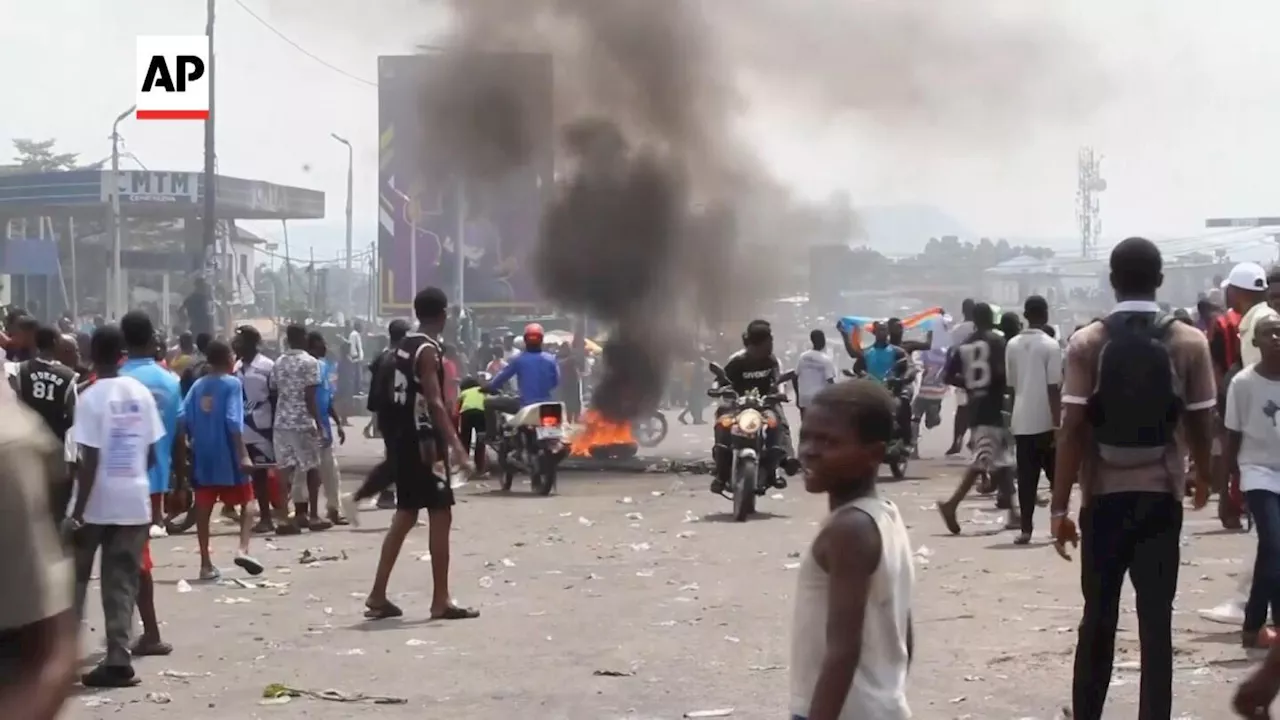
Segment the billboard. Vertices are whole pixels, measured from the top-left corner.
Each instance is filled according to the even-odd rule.
[[[433,74],[451,60],[448,54],[379,57],[379,95],[380,142],[379,209],[380,311],[387,316],[409,312],[414,294],[425,286],[440,286],[456,304],[461,286],[462,303],[469,307],[526,307],[540,303],[540,295],[531,270],[542,211],[554,185],[554,128],[552,114],[552,67],[550,55],[522,53],[486,53],[482,64],[520,99],[520,108],[530,129],[528,162],[486,182],[464,182],[450,175],[442,158],[450,148],[430,146],[423,125],[432,108],[424,108],[424,96]]]

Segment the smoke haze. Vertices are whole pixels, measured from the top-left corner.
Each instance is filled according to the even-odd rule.
[[[856,122],[877,132],[951,134],[979,146],[1045,115],[1075,111],[1088,100],[1071,81],[1086,74],[1071,57],[1070,41],[1050,23],[1019,15],[1010,3],[865,2],[748,0],[450,0],[452,22],[445,45],[462,51],[422,86],[423,147],[449,147],[454,170],[482,183],[530,161],[538,125],[509,82],[484,64],[485,51],[550,52],[554,63],[555,111],[562,168],[555,199],[547,210],[534,265],[545,296],[570,311],[587,313],[613,328],[594,402],[610,418],[627,419],[657,407],[673,355],[690,350],[695,328],[750,317],[752,302],[768,296],[768,253],[802,253],[809,242],[848,239],[856,221],[846,199],[842,213],[804,206],[774,180],[743,137],[740,126],[751,96],[825,122]],[[744,252],[743,247],[762,245],[765,252]]]

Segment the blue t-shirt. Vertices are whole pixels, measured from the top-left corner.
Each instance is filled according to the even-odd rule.
[[[500,388],[514,376],[517,380],[520,401],[522,406],[552,401],[554,392],[559,382],[559,368],[555,357],[544,352],[527,350],[514,357],[507,366],[501,370],[491,383],[493,387]]]
[[[149,470],[149,486],[152,494],[169,492],[173,442],[179,420],[183,418],[183,405],[179,378],[152,359],[129,359],[122,366],[120,371],[122,375],[134,377],[152,393],[166,435],[155,447],[156,462]]]
[[[241,380],[233,375],[207,375],[195,381],[184,400],[185,426],[190,441],[192,457],[192,487],[230,487],[248,482],[248,475],[241,470],[235,445],[237,435],[243,432],[244,420],[243,390]]]
[[[330,415],[330,411],[336,391],[337,377],[336,363],[328,359],[320,359],[321,381],[316,390],[316,400],[317,410],[321,420],[321,429],[324,439],[328,442],[332,442],[332,431]]]
[[[896,348],[890,344],[880,348],[874,345],[862,351],[868,375],[877,380],[884,381],[892,370],[899,356]]]

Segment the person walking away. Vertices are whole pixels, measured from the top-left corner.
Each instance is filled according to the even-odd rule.
[[[359,526],[359,503],[376,495],[378,509],[395,509],[396,503],[392,487],[394,479],[392,472],[390,435],[395,429],[393,425],[396,405],[394,395],[396,354],[400,344],[408,333],[410,327],[405,320],[392,320],[388,327],[389,344],[371,363],[370,389],[367,398],[367,409],[372,413],[372,419],[384,444],[384,459],[372,469],[361,486],[355,492],[342,496],[343,513],[353,526]]]
[[[101,548],[100,581],[107,651],[103,662],[80,678],[85,687],[125,687],[137,685],[129,644],[130,629],[142,572],[149,572],[148,529],[151,521],[149,468],[155,465],[159,443],[166,441],[164,425],[151,392],[137,378],[118,374],[126,340],[120,329],[108,325],[95,331],[91,343],[91,356],[97,379],[79,398],[73,436],[81,451],[75,503],[69,520],[75,565],[77,616],[83,618],[85,597],[97,554]]]
[[[274,514],[284,521],[288,515],[287,500],[281,500],[278,507],[272,508],[273,499],[285,495],[273,493],[270,482],[270,470],[276,461],[273,439],[273,420],[276,397],[270,381],[275,362],[261,352],[262,337],[259,331],[251,325],[241,325],[236,329],[232,342],[232,348],[237,358],[232,374],[240,381],[243,393],[243,425],[241,436],[251,465],[250,474],[259,513],[258,523],[252,528],[255,533],[265,534],[275,532]]]
[[[969,429],[969,421],[970,413],[967,408],[968,396],[963,388],[957,387],[955,391],[956,403],[953,426],[953,443],[944,455],[949,457],[961,453],[964,438]],[[959,346],[967,342],[976,330],[973,317],[976,304],[974,300],[966,298],[962,303],[962,321],[956,324],[951,331],[949,347],[952,353]]]
[[[74,370],[55,360],[59,335],[53,328],[42,327],[37,330],[35,338],[35,356],[30,360],[20,363],[12,379],[17,398],[26,406],[37,413],[62,446],[66,444],[68,433],[74,421],[74,413],[77,396]],[[70,503],[74,480],[69,473],[69,463],[63,461],[52,473],[50,489],[51,508],[55,522],[60,523],[65,516]]]
[[[335,526],[344,526],[349,524],[340,511],[340,469],[334,452],[333,441],[335,427],[340,444],[345,444],[346,437],[342,422],[335,405],[338,388],[338,371],[334,363],[327,358],[327,346],[324,336],[315,330],[308,334],[309,353],[320,362],[322,382],[316,389],[316,400],[321,421],[320,436],[320,461],[319,468],[326,505],[326,519]]]
[[[945,373],[948,355],[945,348],[930,348],[919,353],[919,364],[921,368],[920,384],[912,403],[913,437],[917,439],[912,451],[912,459],[919,459],[919,440],[923,429],[931,430],[941,424],[941,408],[949,387],[946,382]]]
[[[473,459],[478,473],[484,473],[486,452],[485,441],[485,396],[480,382],[475,377],[469,377],[462,380],[458,403],[460,437],[465,448],[469,453],[473,453]],[[473,434],[475,439],[473,448]]]
[[[208,347],[209,373],[197,380],[184,400],[184,431],[190,437],[192,452],[191,484],[194,494],[197,534],[201,563],[200,580],[218,580],[222,573],[212,562],[209,545],[212,514],[217,502],[238,509],[240,525],[239,548],[233,562],[252,576],[260,575],[265,568],[250,555],[250,540],[253,530],[253,482],[248,472],[253,466],[243,439],[244,414],[244,390],[240,379],[233,374],[234,363],[231,348],[224,341],[214,340]]]
[[[913,652],[912,603],[914,576],[911,540],[897,505],[877,494],[876,480],[886,449],[894,434],[896,400],[881,386],[867,379],[825,386],[814,398],[801,425],[799,450],[807,492],[826,494],[830,512],[801,563],[795,595],[790,670],[790,710],[793,720],[849,720],[856,718],[903,720],[912,717],[906,698],[906,680]]]
[[[181,376],[181,375],[195,358],[195,350],[194,337],[190,331],[183,331],[178,338],[178,346],[176,352],[172,353],[169,359],[169,369]]]
[[[198,276],[194,280],[192,292],[184,300],[181,306],[181,312],[187,321],[189,330],[196,335],[197,340],[202,333],[211,339],[215,330],[214,323],[213,302],[208,284],[204,277]]]
[[[1022,532],[1014,542],[1019,545],[1029,545],[1033,531],[1033,521],[1041,473],[1053,483],[1054,431],[1061,413],[1061,395],[1063,352],[1058,342],[1046,332],[1049,320],[1048,302],[1041,296],[1029,296],[1024,303],[1024,316],[1029,326],[1009,341],[1006,350],[1006,373],[1013,389],[1010,427],[1015,440],[1017,495]]]
[[[414,309],[419,325],[418,332],[405,335],[396,350],[392,408],[386,421],[389,426],[389,458],[396,487],[397,508],[383,543],[374,581],[366,601],[366,619],[398,618],[404,612],[386,597],[390,576],[409,531],[416,525],[420,509],[428,510],[428,548],[431,558],[433,589],[430,614],[433,619],[462,619],[479,617],[477,611],[452,604],[449,588],[450,535],[454,498],[449,479],[432,473],[438,457],[443,453],[452,454],[454,462],[467,469],[470,464],[444,401],[441,333],[446,322],[448,302],[443,290],[428,286],[414,297]]]
[[[827,351],[825,333],[819,329],[815,329],[810,332],[811,348],[800,354],[796,369],[796,402],[802,421],[807,409],[820,391],[827,385],[835,382],[836,374],[836,365]]]
[[[4,593],[0,609],[0,717],[27,720],[54,720],[70,690],[78,662],[77,621],[73,609],[74,574],[71,560],[64,553],[54,524],[49,521],[49,487],[63,479],[48,472],[57,465],[63,451],[43,428],[41,416],[16,402],[8,387],[0,384],[0,406],[5,414],[5,422],[0,424],[0,546],[6,549],[6,558],[0,565],[0,584],[15,591]]]
[[[323,381],[319,362],[306,352],[307,332],[301,325],[291,324],[286,329],[287,349],[273,365],[271,383],[276,392],[277,402],[273,423],[273,442],[278,468],[285,486],[289,488],[295,511],[293,519],[282,523],[276,528],[277,535],[295,535],[306,529],[313,531],[328,530],[332,525],[319,516],[320,474],[320,428],[323,424],[316,397],[318,388]]]
[[[578,423],[582,412],[582,397],[580,361],[573,349],[571,342],[562,344],[557,355],[558,368],[561,380],[560,385],[566,413],[565,423]],[[478,468],[480,462],[477,458]]]
[[[155,334],[151,319],[145,312],[135,310],[127,313],[121,318],[120,325],[128,355],[127,359],[120,369],[120,374],[133,377],[143,384],[152,395],[162,420],[166,441],[156,447],[156,462],[149,468],[152,516],[152,522],[149,532],[151,538],[167,537],[164,519],[164,497],[169,492],[175,445],[180,437],[176,430],[181,417],[182,399],[179,379],[173,373],[159,365],[155,359]]]
[[[501,413],[514,414],[522,408],[533,404],[553,401],[555,390],[559,383],[559,369],[554,357],[542,350],[544,335],[543,327],[535,322],[525,326],[523,337],[525,349],[514,357],[485,387],[485,393],[499,392],[512,378],[516,380],[518,396],[514,397],[491,397],[486,400],[486,426],[495,437],[500,437],[502,429]]]
[[[359,394],[362,379],[361,375],[365,360],[365,354],[363,342],[363,326],[360,320],[348,320],[345,326],[344,349],[343,358],[345,367],[340,367],[341,395],[343,402],[347,402]]]
[[[196,335],[195,341],[196,353],[185,369],[180,375],[180,389],[184,397],[196,380],[207,372],[206,354],[208,345],[212,339],[212,335],[208,333],[201,333]]]
[[[967,341],[956,346],[948,362],[946,374],[951,384],[962,389],[968,397],[968,423],[973,437],[973,459],[952,496],[948,500],[938,503],[937,507],[949,532],[957,535],[962,531],[957,518],[958,507],[982,475],[992,477],[1004,498],[1012,496],[1012,439],[1004,421],[1004,410],[1007,387],[1005,339],[995,329],[994,311],[987,303],[979,303],[973,307],[972,315],[975,331]],[[1015,505],[1010,503],[1005,529],[1019,529],[1021,525]]]
[[[1231,478],[1239,484],[1257,532],[1257,549],[1251,582],[1242,625],[1242,645],[1247,648],[1266,648],[1276,644],[1277,632],[1267,624],[1269,611],[1273,620],[1280,619],[1280,434],[1277,430],[1277,414],[1280,410],[1280,316],[1266,315],[1251,327],[1251,341],[1261,353],[1260,361],[1246,367],[1235,375],[1228,391],[1224,424],[1228,433],[1226,454]]]
[[[1199,470],[1194,501],[1196,509],[1206,505],[1216,391],[1207,340],[1198,330],[1161,313],[1154,299],[1163,279],[1161,251],[1144,238],[1129,238],[1117,245],[1110,255],[1110,280],[1118,302],[1111,314],[1071,335],[1066,354],[1062,395],[1063,413],[1057,441],[1051,520],[1058,554],[1069,560],[1066,544],[1080,545],[1083,610],[1074,664],[1073,709],[1076,720],[1100,720],[1112,674],[1120,598],[1126,573],[1134,586],[1139,629],[1141,680],[1138,718],[1172,718],[1172,605],[1177,586],[1185,488],[1183,456],[1174,433],[1182,435]],[[1082,488],[1079,530],[1068,514],[1071,489],[1078,482]]]

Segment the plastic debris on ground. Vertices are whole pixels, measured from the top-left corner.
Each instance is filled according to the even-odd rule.
[[[721,708],[717,709],[702,710],[686,712],[683,717],[690,720],[695,720],[705,718],[712,718],[729,717],[734,713],[734,708]]]
[[[407,699],[398,697],[374,695],[362,693],[354,693],[336,689],[313,690],[292,687],[277,683],[273,683],[265,687],[263,691],[263,701],[276,701],[268,704],[275,704],[275,702],[288,702],[288,698],[300,698],[304,697],[335,702],[382,704],[407,704]]]
[[[314,553],[311,549],[304,549],[298,559],[299,564],[307,565],[325,562],[344,561],[348,559],[346,552],[342,551],[337,555],[330,554],[321,556],[322,548],[316,548]]]

